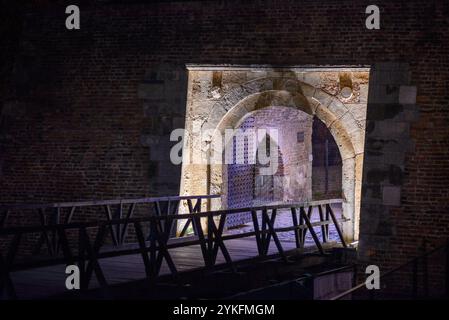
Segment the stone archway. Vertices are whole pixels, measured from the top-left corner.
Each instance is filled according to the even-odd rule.
[[[247,67],[189,66],[189,81],[187,101],[186,134],[184,142],[183,165],[181,181],[181,194],[223,194],[223,179],[222,164],[208,163],[217,143],[220,147],[228,142],[221,139],[226,129],[236,129],[241,120],[249,113],[271,106],[279,106],[297,108],[312,116],[319,118],[331,132],[339,148],[342,160],[343,217],[348,219],[343,225],[345,237],[349,240],[358,239],[361,184],[366,114],[366,102],[369,68],[287,68]],[[219,200],[209,204],[209,209],[219,209],[223,205]]]

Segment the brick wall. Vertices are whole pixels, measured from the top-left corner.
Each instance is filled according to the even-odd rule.
[[[185,112],[185,63],[372,65],[373,71],[369,97],[364,189],[361,218],[361,258],[390,268],[417,253],[417,244],[423,236],[435,244],[447,237],[449,225],[448,185],[449,165],[448,113],[449,93],[449,7],[446,1],[376,1],[381,10],[381,30],[365,30],[365,8],[371,1],[313,1],[268,1],[219,1],[123,5],[104,2],[84,2],[81,6],[81,31],[69,31],[64,28],[64,7],[46,4],[32,10],[23,23],[20,41],[12,37],[11,45],[18,48],[14,68],[2,68],[6,80],[2,82],[1,202],[92,199],[177,193],[180,167],[169,167],[164,154],[170,144],[168,131],[182,125]],[[407,101],[399,101],[400,86],[415,86],[417,90],[416,106],[409,107]],[[16,23],[5,21],[8,34],[18,34]],[[377,130],[382,127],[396,130],[387,137],[378,135]],[[394,146],[402,146],[405,140],[408,147],[395,153]],[[384,95],[383,101],[372,100]],[[391,152],[383,152],[391,146]],[[381,162],[382,168],[374,167]],[[393,164],[399,158],[400,164]]]

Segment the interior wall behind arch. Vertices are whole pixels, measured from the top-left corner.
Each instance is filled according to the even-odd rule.
[[[313,155],[312,170],[312,194],[314,200],[337,198],[342,198],[342,161],[339,149],[330,131],[322,121],[315,117],[314,116],[312,135],[312,151]]]
[[[260,129],[271,130],[277,130],[277,142],[270,137],[270,143],[276,143],[277,157],[277,171],[272,175],[262,175],[260,168],[261,164],[256,161],[250,161],[249,148],[248,144],[236,146],[234,143],[233,150],[234,154],[239,147],[245,156],[245,164],[228,164],[226,169],[227,207],[233,208],[287,201],[303,201],[311,199],[312,193],[311,160],[312,148],[311,144],[312,130],[312,117],[302,111],[289,107],[274,106],[262,109],[252,113],[243,120],[239,126],[240,130],[256,130]],[[264,140],[257,145],[259,149],[266,147]],[[261,152],[266,152],[263,148]]]

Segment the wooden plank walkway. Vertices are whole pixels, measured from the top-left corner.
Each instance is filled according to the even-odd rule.
[[[67,292],[65,285],[66,276],[65,271],[65,265],[58,265],[28,270],[11,272],[11,278],[13,282],[19,299],[40,299]],[[144,266],[141,255],[135,254],[133,255],[121,256],[109,258],[104,258],[99,261],[107,281],[109,285],[128,282],[145,278],[145,273]],[[204,267],[204,261],[201,254],[201,250],[199,245],[170,249],[170,253],[179,272],[197,269]],[[255,237],[235,239],[226,241],[226,246],[228,249],[233,261],[240,261],[258,256],[256,241]],[[291,241],[282,241],[282,245],[285,251],[295,249],[295,243]],[[161,271],[161,275],[170,273],[168,267],[164,261]],[[271,243],[268,254],[276,254],[277,250],[273,242]],[[99,287],[94,274],[89,288]],[[220,252],[217,258],[217,264],[221,264],[225,262],[224,258]]]
[[[174,219],[181,219],[181,215],[159,215],[136,219],[119,219],[86,223],[75,223],[9,228],[0,229],[0,235],[12,238],[0,260],[0,272],[5,281],[0,282],[2,293],[0,298],[38,299],[61,295],[68,292],[65,286],[65,263],[71,264],[76,262],[81,266],[84,289],[92,289],[104,286],[122,284],[145,279],[157,275],[161,276],[197,270],[202,273],[207,260],[207,269],[230,268],[233,262],[251,259],[246,265],[267,256],[278,255],[287,263],[285,252],[294,249],[310,251],[309,244],[320,253],[324,255],[324,246],[333,242],[332,231],[329,227],[333,225],[342,246],[347,247],[339,226],[340,221],[333,212],[332,205],[341,203],[340,198],[299,204],[285,204],[269,206],[232,209],[210,212],[197,212],[198,204],[190,211],[194,213],[182,215],[182,219],[192,222],[196,239],[186,237],[169,239]],[[33,257],[31,261],[13,261],[23,235],[41,233],[41,240],[52,236],[51,241],[47,240],[47,246],[50,259],[39,256]],[[223,234],[224,221],[228,215],[251,211],[252,220],[242,232],[227,231]],[[112,236],[130,224],[134,226],[139,243],[129,244],[113,241],[113,245],[104,245],[107,232]],[[79,234],[76,242],[77,256],[73,257],[73,250],[70,246],[67,234]],[[201,225],[201,219],[208,222],[208,232],[204,235]],[[150,231],[148,241],[142,227],[144,225],[148,226]],[[94,230],[95,235],[88,236],[87,228]],[[97,282],[95,275],[96,271],[103,275]],[[58,248],[63,252],[63,257],[57,257]],[[169,255],[165,252],[168,239]],[[90,260],[92,264],[87,265],[85,259]],[[140,252],[146,252],[144,260]],[[217,225],[213,222],[217,218]]]

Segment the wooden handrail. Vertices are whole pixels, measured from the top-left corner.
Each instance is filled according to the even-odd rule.
[[[445,243],[436,247],[431,250],[427,251],[420,255],[415,257],[404,263],[384,273],[379,276],[379,280],[384,278],[401,270],[411,265],[416,265],[417,262],[422,259],[428,257],[438,251],[444,249],[449,253],[449,245],[449,241],[446,241]],[[363,282],[337,295],[329,300],[339,300],[365,287],[367,285]],[[449,276],[449,270],[446,270],[447,276]],[[448,284],[445,285],[449,285],[449,282]]]
[[[93,206],[110,205],[124,204],[141,203],[150,203],[168,201],[173,201],[193,199],[206,199],[219,198],[221,195],[196,195],[194,196],[174,196],[156,197],[152,197],[129,199],[98,200],[85,201],[71,202],[59,202],[40,204],[4,204],[0,205],[0,210],[28,209],[60,208],[79,207]]]
[[[215,266],[219,250],[225,259],[225,265],[234,270],[234,264],[225,244],[229,240],[247,237],[253,237],[257,245],[258,257],[268,257],[268,250],[272,239],[281,258],[287,262],[287,257],[277,233],[282,232],[295,231],[296,248],[300,249],[305,246],[305,237],[307,230],[311,234],[320,254],[325,254],[323,247],[313,227],[324,227],[325,233],[329,232],[329,225],[334,224],[340,238],[341,243],[346,246],[339,225],[341,221],[336,219],[330,204],[341,203],[340,199],[326,200],[301,203],[289,203],[278,205],[253,207],[203,212],[192,210],[193,213],[181,214],[161,214],[138,218],[127,218],[79,223],[65,223],[35,226],[9,227],[0,229],[0,236],[12,236],[12,240],[6,248],[7,263],[0,263],[0,275],[5,279],[10,279],[9,273],[14,271],[53,265],[58,264],[78,264],[83,277],[89,279],[93,272],[100,276],[100,286],[107,286],[98,260],[104,258],[134,254],[141,254],[147,277],[153,278],[159,275],[162,260],[166,261],[172,275],[176,276],[177,271],[168,249],[196,245],[200,246],[206,269]],[[58,256],[57,248],[52,259],[39,259],[13,263],[24,234],[41,233],[48,243],[56,243],[63,257]],[[138,242],[134,244],[135,248],[126,247],[109,250],[104,250],[103,246],[108,230],[113,236],[114,232],[113,226],[118,226],[133,225]],[[233,235],[223,234],[227,215],[251,211],[254,230],[249,232]],[[186,220],[191,221],[196,237],[184,241],[169,241],[174,220]],[[292,227],[274,228],[278,209],[290,209],[292,216]],[[78,230],[77,246],[78,250],[75,255],[68,240],[68,230]],[[312,207],[319,207],[319,221],[311,221]],[[208,228],[206,232],[202,230],[202,219],[206,218]],[[149,227],[149,236],[143,234],[143,223]],[[4,281],[0,286],[0,291],[2,286],[12,286],[12,281]],[[322,234],[323,242],[328,242],[328,235]],[[48,240],[49,235],[56,235],[52,242]],[[199,198],[195,209],[202,205]],[[326,215],[322,214],[322,206],[326,208]],[[87,232],[88,227],[92,230],[90,237]],[[88,281],[82,285],[87,289]]]
[[[275,205],[227,209],[204,212],[168,215],[123,219],[115,219],[107,221],[103,220],[97,220],[88,222],[76,223],[71,223],[55,225],[23,226],[0,228],[0,235],[10,235],[19,232],[27,233],[54,230],[59,226],[65,229],[74,229],[82,227],[88,228],[113,225],[122,224],[127,222],[131,224],[136,223],[149,222],[154,220],[158,221],[167,219],[182,220],[197,218],[216,217],[224,215],[229,215],[247,212],[253,210],[257,211],[279,209],[289,209],[293,207],[310,207],[331,204],[343,203],[341,199],[333,199],[327,200],[313,201],[301,203],[291,203],[279,205]],[[291,231],[291,227],[281,228],[281,229],[287,229],[282,231]],[[351,220],[349,219],[341,219],[338,221],[345,222]],[[323,221],[322,223],[316,225],[322,225]]]

